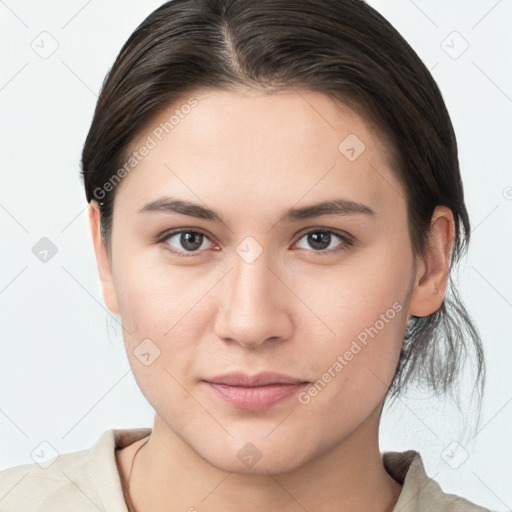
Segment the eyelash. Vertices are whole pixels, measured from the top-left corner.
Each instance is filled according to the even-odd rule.
[[[326,233],[333,234],[342,240],[342,246],[336,249],[311,250],[312,252],[321,256],[335,255],[347,250],[354,245],[354,240],[349,235],[335,230],[323,228],[315,228],[301,234],[294,245],[304,237],[312,233]],[[165,241],[169,238],[177,234],[184,233],[189,233],[200,234],[209,240],[208,234],[198,229],[192,229],[182,228],[180,229],[164,233],[157,241],[157,243],[161,243],[164,250],[178,257],[192,257],[202,253],[202,251],[189,251],[191,255],[188,255],[182,251],[173,250]]]

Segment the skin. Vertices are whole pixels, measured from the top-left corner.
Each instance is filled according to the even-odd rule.
[[[392,510],[402,488],[384,469],[378,443],[378,431],[383,402],[397,365],[408,315],[425,316],[438,310],[444,298],[455,231],[450,209],[439,205],[434,211],[426,259],[414,258],[408,231],[404,190],[387,163],[387,144],[376,128],[347,108],[318,92],[289,90],[267,95],[252,89],[195,93],[198,104],[124,179],[115,192],[111,253],[99,233],[99,210],[96,201],[90,203],[89,218],[104,299],[110,311],[121,316],[128,358],[139,387],[156,412],[152,434],[137,456],[130,483],[130,497],[137,511],[191,510],[228,512],[234,510],[265,511]],[[293,396],[264,411],[237,410],[212,394],[201,379],[239,370],[252,374],[269,369],[314,383],[350,346],[357,335],[373,324],[397,302],[402,308],[307,405]],[[277,222],[287,210],[341,197],[369,205],[377,215],[328,215],[281,224]],[[165,212],[137,213],[146,203],[165,195],[191,201],[218,212],[224,223]],[[177,235],[157,243],[158,236],[174,228],[199,229],[207,234],[199,250],[190,250]],[[324,253],[304,234],[316,230],[338,230],[352,235],[355,244],[348,246],[334,232]],[[337,146],[350,134],[356,134],[366,148],[355,161],[349,161]],[[160,349],[160,356],[146,367],[133,352],[146,337]],[[253,237],[264,252],[249,264],[235,250],[247,235]],[[121,478],[126,481],[135,451],[147,438],[118,451]],[[172,115],[178,105],[172,105],[141,132],[129,150],[139,148],[153,129]],[[248,441],[257,447],[262,458],[249,468],[236,455]],[[164,251],[166,245],[190,255],[184,258]],[[333,255],[332,250],[343,246],[347,249]]]

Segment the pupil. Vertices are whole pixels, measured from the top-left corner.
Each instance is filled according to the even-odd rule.
[[[312,247],[314,247],[318,249],[324,249],[328,247],[330,243],[330,233],[320,232],[309,233],[309,243],[311,243]],[[325,240],[321,241],[322,237]],[[319,243],[320,247],[317,247]]]
[[[189,232],[187,233],[182,233],[181,238],[181,242],[184,248],[189,250],[193,250],[198,249],[201,245],[201,240],[202,234],[198,233]],[[186,244],[191,244],[191,246]]]

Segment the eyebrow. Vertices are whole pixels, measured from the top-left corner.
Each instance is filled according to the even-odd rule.
[[[323,215],[343,216],[354,215],[366,215],[370,217],[376,217],[376,212],[365,204],[342,198],[336,198],[331,200],[318,203],[300,208],[289,209],[277,223],[286,223],[308,219]],[[137,213],[157,212],[170,213],[175,213],[215,222],[225,223],[221,216],[214,211],[198,204],[187,201],[175,199],[171,197],[163,197],[146,204]]]

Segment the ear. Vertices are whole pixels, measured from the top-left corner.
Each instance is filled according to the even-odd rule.
[[[440,308],[444,299],[449,275],[452,251],[455,238],[455,226],[452,212],[447,206],[437,206],[432,216],[425,257],[417,262],[416,275],[408,314],[420,317],[428,316]]]
[[[110,256],[105,246],[100,227],[100,210],[97,201],[91,200],[88,211],[91,231],[97,263],[97,266],[101,282],[104,301],[108,309],[115,314],[119,314],[119,309],[111,267]]]

